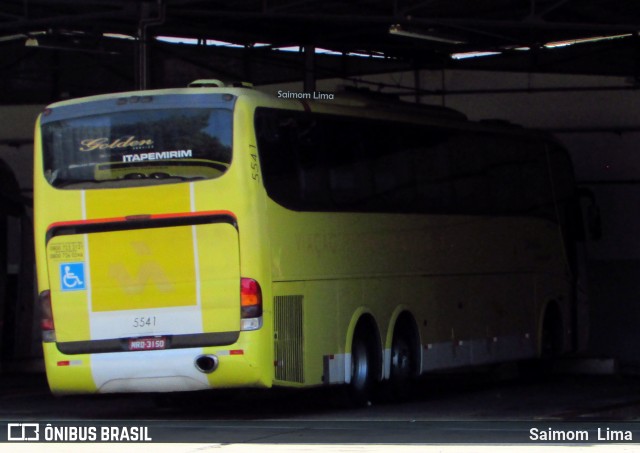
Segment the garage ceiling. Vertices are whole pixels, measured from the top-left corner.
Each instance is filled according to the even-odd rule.
[[[250,81],[258,85],[304,79],[332,77],[352,78],[362,74],[401,70],[448,68],[617,75],[637,80],[640,76],[640,2],[633,0],[363,0],[332,1],[312,0],[247,0],[229,1],[207,0],[1,0],[0,5],[0,103],[44,103],[65,97],[131,89],[141,86],[156,87],[183,86],[192,79],[206,77]],[[157,39],[161,37],[180,37],[182,43]],[[478,52],[485,56],[468,58]]]

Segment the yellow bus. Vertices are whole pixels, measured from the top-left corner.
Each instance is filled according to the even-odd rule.
[[[305,93],[277,96],[242,87],[202,86],[104,95],[51,104],[38,119],[35,138],[35,239],[45,361],[49,385],[53,393],[163,392],[242,387],[345,385],[355,401],[363,401],[379,383],[399,390],[417,376],[435,370],[517,360],[570,351],[575,345],[579,307],[575,298],[576,240],[575,192],[570,159],[562,147],[545,135],[498,123],[469,121],[460,113],[444,108],[423,108],[343,94],[317,103]]]

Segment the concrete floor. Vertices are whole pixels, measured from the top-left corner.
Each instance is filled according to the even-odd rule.
[[[30,419],[157,420],[289,420],[391,420],[395,421],[508,420],[526,421],[537,420],[610,420],[631,421],[640,420],[640,375],[604,366],[599,370],[608,374],[582,374],[579,369],[593,370],[594,366],[578,368],[565,361],[563,366],[554,367],[561,372],[532,377],[516,376],[513,367],[462,373],[433,375],[423,379],[409,402],[395,403],[374,400],[369,407],[359,409],[345,408],[339,392],[320,389],[289,391],[223,391],[180,393],[167,395],[133,394],[54,397],[49,392],[44,373],[15,373],[0,375],[0,420],[6,420],[23,415]]]
[[[530,441],[530,430],[587,430],[592,433],[589,442],[570,442],[578,451],[589,446],[591,452],[620,443],[623,451],[640,451],[640,376],[618,372],[604,375],[589,375],[563,372],[530,378],[515,377],[510,366],[496,370],[461,374],[443,374],[423,379],[412,400],[404,403],[374,402],[366,408],[349,408],[342,404],[338,392],[325,390],[212,392],[165,395],[103,395],[56,398],[49,394],[44,375],[36,373],[4,375],[0,377],[0,441],[5,434],[4,424],[32,422],[57,426],[147,426],[155,442],[170,443],[171,451],[205,451],[216,446],[231,451],[243,451],[244,446],[260,447],[260,451],[272,451],[273,446],[299,446],[298,451],[312,451],[320,445],[331,451],[375,451],[374,446],[387,445],[402,451],[417,451],[412,447],[440,445],[442,452],[453,451],[451,445],[523,445],[530,451],[549,446],[548,442]],[[598,428],[632,432],[633,442],[598,442],[595,433]],[[119,444],[128,447],[118,451],[139,451],[141,445]],[[11,449],[1,451],[22,451],[24,444],[10,443]],[[105,444],[92,444],[92,451],[99,451]],[[562,447],[567,442],[554,442]]]

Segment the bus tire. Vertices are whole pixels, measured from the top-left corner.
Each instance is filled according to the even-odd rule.
[[[562,315],[558,306],[555,302],[550,302],[545,310],[540,333],[538,357],[520,362],[518,367],[521,378],[529,382],[536,382],[547,377],[552,373],[553,367],[553,359],[557,358],[562,352],[564,343]]]
[[[416,350],[416,333],[410,318],[403,318],[395,327],[392,343],[391,352],[391,364],[389,382],[390,395],[393,399],[402,401],[406,400],[411,396],[413,392],[417,374],[418,362]]]
[[[371,341],[368,340],[368,336],[361,329],[355,333],[352,345],[351,360],[351,380],[348,386],[348,396],[351,404],[360,407],[369,404],[374,382],[374,353]]]

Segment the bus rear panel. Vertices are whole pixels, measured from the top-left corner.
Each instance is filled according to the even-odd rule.
[[[47,374],[53,393],[174,391],[238,385],[267,385],[251,355],[251,333],[262,326],[259,285],[254,279],[242,278],[240,264],[238,191],[232,168],[234,96],[220,94],[108,97],[78,104],[53,106],[40,117],[42,153],[36,162],[36,200],[39,271]]]

